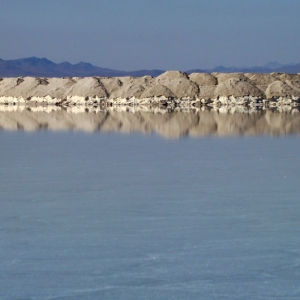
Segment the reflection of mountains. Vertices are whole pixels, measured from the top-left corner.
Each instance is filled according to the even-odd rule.
[[[100,110],[69,112],[58,107],[42,108],[30,109],[26,108],[20,109],[13,109],[2,107],[0,110],[0,128],[8,130],[22,130],[31,131],[43,129],[54,130],[70,130],[89,131],[116,132],[131,133],[129,132],[156,133],[167,138],[177,138],[185,136],[199,137],[206,136],[251,135],[275,135],[300,134],[300,114],[298,110],[291,110],[286,112],[270,111],[272,110],[263,111],[228,113],[224,113],[225,110],[208,111],[192,110],[185,112],[179,111],[167,112],[162,110],[152,111],[125,111],[112,109]]]

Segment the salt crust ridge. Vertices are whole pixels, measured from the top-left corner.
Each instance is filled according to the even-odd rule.
[[[193,73],[189,75],[179,71],[168,71],[155,78],[150,76],[138,77],[92,77],[44,78],[30,77],[8,78],[0,78],[0,104],[46,104],[63,106],[82,105],[130,106],[141,105],[176,107],[200,107],[204,105],[216,106],[221,105],[279,106],[285,105],[300,106],[300,74],[273,73],[269,74],[237,73]]]

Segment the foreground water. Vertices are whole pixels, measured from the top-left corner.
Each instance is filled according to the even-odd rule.
[[[299,157],[300,139],[292,135],[276,138],[266,136],[250,137],[211,138],[168,140],[155,135],[105,133],[53,132],[43,130],[32,133],[1,131],[0,138],[0,300],[58,299],[300,299],[300,218]]]

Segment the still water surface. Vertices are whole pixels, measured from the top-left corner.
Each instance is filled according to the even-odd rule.
[[[288,136],[278,138],[263,136],[167,140],[155,135],[104,133],[57,132],[41,131],[32,133],[1,131],[0,138],[0,300],[23,299],[248,299],[299,299],[300,295],[300,161],[299,157],[300,137]]]

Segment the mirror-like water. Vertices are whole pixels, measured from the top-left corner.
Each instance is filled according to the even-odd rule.
[[[160,109],[150,109],[146,107],[114,107],[102,109],[98,107],[75,106],[63,108],[56,106],[36,107],[0,106],[0,129],[9,130],[15,130],[34,131],[44,129],[55,131],[68,130],[91,132],[99,131],[104,132],[115,132],[130,133],[134,132],[145,133],[156,133],[166,138],[178,138],[186,136],[195,137],[211,136],[262,135],[275,135],[300,134],[300,116],[299,109],[290,106],[266,110],[259,109],[255,107],[235,106],[229,107],[225,106],[219,107],[207,108],[203,111],[199,109],[174,110]]]
[[[18,131],[0,131],[0,299],[215,299],[298,299],[300,295],[300,218],[299,159],[300,139],[294,135],[282,138],[260,137],[241,137],[168,140],[155,135],[100,133],[89,134],[67,131],[62,132],[40,131],[29,133]]]

